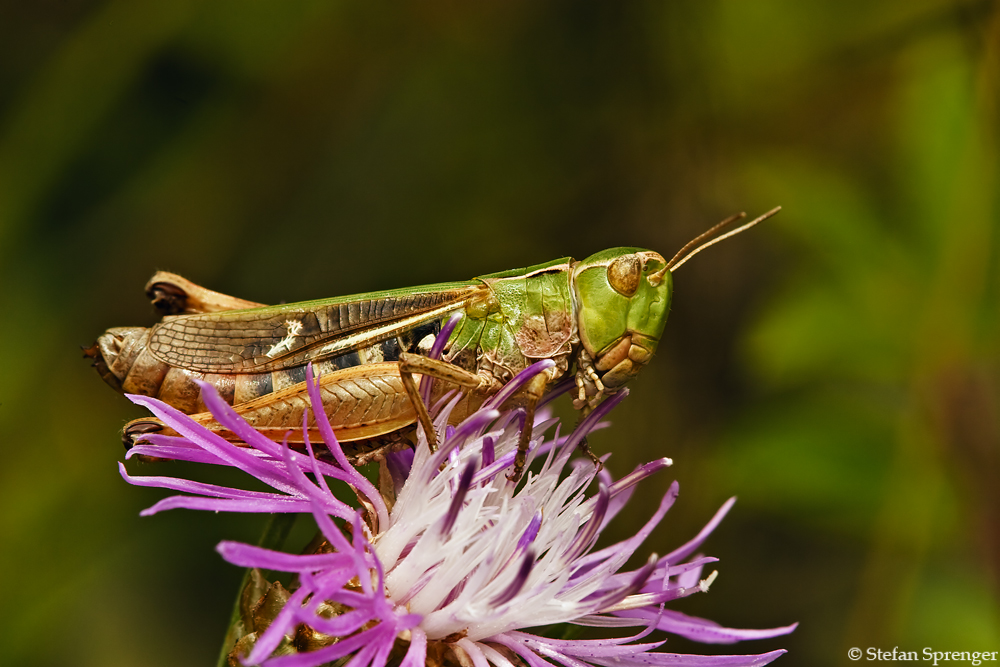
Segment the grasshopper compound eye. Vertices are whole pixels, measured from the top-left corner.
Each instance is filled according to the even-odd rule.
[[[642,263],[636,254],[628,254],[614,260],[607,266],[607,276],[608,282],[614,290],[626,297],[632,297],[638,289],[642,274]]]

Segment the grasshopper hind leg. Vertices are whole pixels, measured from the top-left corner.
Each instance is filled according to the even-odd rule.
[[[159,270],[147,283],[145,288],[147,296],[162,315],[198,314],[263,307],[263,304],[232,297],[200,286],[178,275]]]

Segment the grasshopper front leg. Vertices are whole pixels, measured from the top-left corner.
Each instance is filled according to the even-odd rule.
[[[523,390],[526,395],[526,414],[525,423],[521,432],[513,470],[507,479],[516,484],[521,479],[526,462],[526,457],[530,443],[537,404],[542,397],[548,382],[548,376],[544,373],[540,373],[531,378]]]
[[[605,392],[605,387],[595,369],[594,361],[585,349],[581,347],[577,359],[577,371],[575,377],[575,381],[578,392],[573,401],[573,406],[577,409],[583,411],[585,416],[601,401]]]

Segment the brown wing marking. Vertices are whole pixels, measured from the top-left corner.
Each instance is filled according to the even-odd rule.
[[[417,292],[401,290],[340,300],[309,302],[256,309],[169,317],[151,330],[149,349],[155,357],[172,366],[198,372],[227,374],[266,372],[296,367],[358,349],[394,336],[406,329],[460,307],[487,289],[480,284],[466,283],[454,287]]]

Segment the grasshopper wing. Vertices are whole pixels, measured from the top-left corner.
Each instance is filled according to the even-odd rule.
[[[420,324],[462,308],[470,302],[488,295],[489,287],[478,282],[449,283],[260,308],[168,317],[151,330],[148,349],[158,359],[174,367],[205,373],[232,374],[267,372],[297,367],[359,349],[393,337]]]

